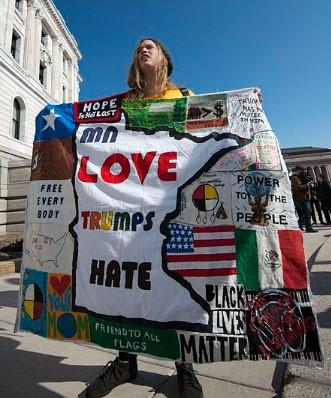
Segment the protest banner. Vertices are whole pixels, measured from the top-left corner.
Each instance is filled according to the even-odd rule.
[[[16,330],[27,331],[49,338],[63,340],[83,340],[105,347],[167,359],[199,363],[248,359],[283,359],[309,364],[320,364],[322,360],[317,323],[312,304],[301,232],[298,228],[287,171],[275,136],[264,113],[255,88],[235,91],[165,100],[142,99],[129,100],[125,94],[72,104],[48,105],[37,117],[26,218],[23,262]]]

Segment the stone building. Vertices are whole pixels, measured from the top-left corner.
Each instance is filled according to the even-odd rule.
[[[305,147],[295,147],[293,148],[283,148],[281,151],[283,155],[284,159],[289,171],[291,171],[297,164],[307,169],[308,172],[315,181],[317,175],[322,175],[329,181],[331,181],[331,148]]]
[[[81,80],[78,70],[78,61],[82,58],[76,42],[68,29],[61,15],[51,0],[0,0],[0,82],[1,86],[0,107],[0,152],[1,158],[30,158],[34,133],[34,121],[36,116],[46,103],[71,102],[78,100],[79,86]]]
[[[82,58],[77,44],[52,0],[0,0],[0,85],[1,89],[0,102],[0,233],[18,231],[22,230],[22,218],[24,214],[24,200],[29,172],[29,167],[35,130],[35,117],[47,103],[73,102],[78,100],[79,92],[79,86],[82,80],[79,74],[78,61]]]

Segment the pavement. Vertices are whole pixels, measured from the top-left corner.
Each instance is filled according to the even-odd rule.
[[[16,311],[19,276],[18,272],[0,273],[0,396],[4,398],[60,398],[84,397],[86,382],[93,380],[105,363],[115,358],[117,352],[99,347],[81,343],[60,342],[46,339],[26,333],[13,333]],[[311,286],[320,327],[320,334],[325,356],[324,368],[320,369],[290,365],[285,367],[283,363],[272,361],[253,362],[249,361],[195,365],[197,375],[202,385],[205,398],[236,398],[240,397],[255,398],[269,398],[274,397],[299,398],[318,398],[331,397],[331,236],[331,227],[317,226],[318,234],[304,234],[305,249],[309,267],[311,272]],[[174,362],[159,361],[148,357],[139,356],[139,375],[135,381],[115,388],[109,395],[113,398],[179,398]]]

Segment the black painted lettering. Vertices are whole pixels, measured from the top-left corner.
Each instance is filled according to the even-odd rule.
[[[215,336],[207,335],[206,338],[206,340],[209,344],[209,352],[210,362],[214,362],[214,346]]]
[[[247,340],[245,338],[241,337],[239,337],[238,340],[239,345],[238,350],[238,359],[241,360],[247,358],[246,350],[247,344]]]
[[[144,262],[139,265],[138,281],[138,285],[141,289],[145,290],[149,290],[151,289],[150,272],[148,271],[151,271],[151,263],[149,262]]]
[[[220,357],[221,357],[220,361],[224,361],[226,360],[225,353],[225,342],[229,339],[226,337],[220,336],[216,336],[217,340],[220,344]]]
[[[148,231],[152,228],[153,224],[152,218],[155,216],[155,212],[153,211],[151,212],[149,212],[146,216],[146,222],[143,228],[145,230],[143,231]]]
[[[126,273],[125,278],[125,288],[132,289],[134,271],[136,271],[138,267],[138,263],[134,262],[123,262],[122,267],[122,271],[123,269]]]
[[[128,212],[124,212],[122,213],[118,212],[115,214],[114,225],[114,231],[116,231],[119,229],[123,231],[127,231],[130,230],[130,216]]]
[[[232,360],[236,360],[238,359],[237,356],[236,348],[237,344],[237,338],[235,337],[229,337],[229,355],[230,361]]]
[[[206,301],[209,302],[210,302],[215,298],[214,287],[213,285],[205,285],[206,293]]]
[[[106,277],[105,286],[112,287],[120,287],[120,277],[121,273],[120,266],[118,262],[114,260],[113,260],[111,261],[110,261],[107,267],[107,273]]]
[[[180,334],[180,338],[181,356],[182,362],[186,362],[187,360],[186,354],[191,354],[192,351],[193,360],[192,362],[197,362],[197,353],[195,341],[195,336],[191,334],[188,338],[189,340],[187,343],[185,334]],[[191,362],[191,360],[189,356],[188,360]]]
[[[105,265],[105,261],[101,260],[92,259],[91,269],[90,278],[90,283],[93,284],[97,283],[98,285],[103,285],[104,275]],[[96,281],[97,278],[97,282]]]
[[[207,351],[205,343],[205,338],[204,336],[200,336],[199,339],[199,363],[209,362]]]

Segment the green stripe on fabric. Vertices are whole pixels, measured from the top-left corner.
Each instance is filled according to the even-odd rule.
[[[110,321],[94,317],[95,316],[89,316],[91,328],[91,341],[101,346],[127,352],[135,353],[148,354],[164,358],[173,359],[178,359],[180,354],[179,347],[179,343],[176,330],[168,329],[158,329],[141,326]]]
[[[256,231],[244,230],[236,229],[235,233],[236,245],[236,253],[237,275],[237,282],[243,285],[245,290],[259,290],[260,286],[258,274],[258,260]]]

